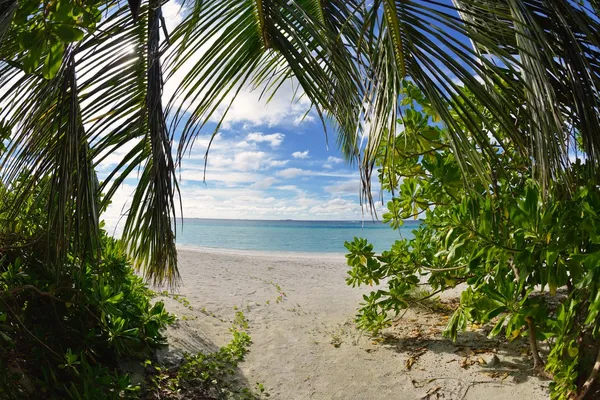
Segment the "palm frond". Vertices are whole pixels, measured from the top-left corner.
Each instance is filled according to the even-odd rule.
[[[145,276],[154,280],[155,285],[166,281],[172,284],[178,282],[177,253],[175,246],[175,235],[173,226],[176,216],[175,196],[178,191],[171,148],[172,139],[169,134],[162,105],[163,78],[160,57],[160,33],[161,7],[159,1],[151,0],[148,9],[148,37],[146,54],[147,82],[145,111],[147,115],[148,132],[143,139],[144,146],[150,153],[137,185],[122,237],[133,251],[134,258],[138,266],[143,266]]]
[[[181,123],[183,115],[189,111],[180,142],[179,157],[183,155],[200,130],[212,118],[219,126],[226,116],[228,108],[239,92],[247,87],[262,87],[267,98],[279,88],[284,81],[293,77],[301,87],[305,96],[310,100],[323,121],[329,116],[345,131],[355,134],[361,81],[356,63],[346,45],[342,31],[354,17],[353,12],[359,8],[354,2],[328,1],[325,7],[318,1],[289,2],[260,0],[250,2],[238,0],[218,1],[204,1],[192,9],[189,16],[172,34],[175,51],[167,68],[174,73],[192,64],[170,103],[169,109],[173,111],[175,123]]]
[[[377,149],[382,141],[392,141],[395,129],[395,116],[402,116],[401,100],[397,101],[404,76],[413,81],[426,95],[432,106],[447,126],[453,149],[462,165],[470,165],[484,176],[483,163],[494,163],[497,151],[489,146],[488,135],[494,135],[501,145],[504,139],[494,134],[498,125],[532,162],[538,179],[544,183],[561,176],[572,148],[574,129],[582,134],[588,156],[597,158],[600,134],[598,83],[598,18],[571,1],[515,0],[496,1],[486,0],[455,0],[453,5],[433,0],[397,1],[378,0],[364,12],[372,14],[364,20],[370,25],[362,30],[372,34],[371,47],[361,53],[368,59],[364,72],[368,78],[363,123],[368,141],[363,151],[362,169],[367,186]],[[488,112],[480,113],[462,88],[475,96]],[[396,16],[389,15],[394,9]]]
[[[103,208],[109,204],[121,185],[138,171],[138,184],[126,211],[127,215],[122,237],[137,268],[141,269],[146,277],[158,284],[166,282],[176,285],[178,278],[175,239],[176,198],[178,191],[171,148],[172,138],[168,131],[161,98],[163,89],[162,67],[160,58],[161,2],[153,1],[142,5],[136,22],[131,24],[128,7],[121,7],[104,21],[99,34],[82,42],[80,68],[84,92],[85,113],[88,118],[90,139],[95,162],[98,167],[114,153],[126,146],[131,149],[105,176],[100,188],[103,193]]]
[[[49,185],[39,191],[48,195],[49,238],[52,242],[49,261],[60,267],[66,259],[67,252],[72,252],[78,257],[94,260],[99,254],[99,213],[97,197],[98,184],[82,118],[75,67],[75,52],[71,46],[64,53],[62,67],[54,78],[47,80],[40,77],[41,73],[25,75],[15,68],[5,64],[2,69],[14,84],[9,90],[10,94],[19,93],[28,94],[19,101],[10,102],[0,101],[8,105],[4,111],[4,122],[16,133],[12,136],[9,147],[3,158],[2,165],[4,183],[18,194],[13,209],[17,210],[22,200],[27,197],[36,185]],[[17,186],[13,184],[20,181],[24,183]]]
[[[40,71],[25,75],[12,48],[0,53],[0,78],[7,90],[0,98],[3,108],[1,117],[14,132],[9,149],[3,161],[2,176],[7,183],[13,182],[22,169],[31,171],[31,185],[38,183],[42,175],[49,174],[53,177],[50,192],[55,200],[57,210],[66,210],[65,203],[70,201],[77,210],[77,215],[53,218],[57,242],[70,237],[94,238],[100,210],[105,209],[123,182],[137,170],[141,169],[140,182],[127,216],[123,238],[137,267],[156,282],[177,283],[177,272],[174,228],[176,184],[171,149],[172,138],[168,133],[161,101],[163,83],[159,49],[160,3],[154,2],[152,10],[146,3],[141,7],[137,22],[132,23],[129,7],[111,3],[107,16],[92,35],[71,46],[58,74],[53,79],[45,79]],[[132,149],[116,166],[107,171],[104,161],[125,145]],[[92,185],[91,171],[102,165],[103,182]],[[84,221],[90,228],[73,237],[77,225],[84,227]],[[85,165],[75,163],[77,155],[89,163]],[[24,187],[22,196],[32,193],[32,186]],[[91,199],[98,200],[103,192],[102,202],[92,207]],[[54,123],[59,114],[65,121],[62,125]],[[83,185],[89,185],[90,191],[82,191]],[[69,176],[67,171],[75,169],[77,173]],[[61,107],[63,103],[71,108]]]

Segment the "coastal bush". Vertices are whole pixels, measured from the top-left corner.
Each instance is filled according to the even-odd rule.
[[[53,246],[52,235],[47,233],[47,206],[42,192],[22,202],[18,216],[7,213],[5,205],[14,200],[14,192],[2,187],[0,191],[0,372],[0,398],[17,399],[28,397],[66,399],[107,399],[139,396],[140,387],[132,384],[128,376],[119,371],[119,361],[130,358],[145,359],[153,349],[165,342],[163,329],[175,319],[166,311],[162,302],[151,302],[152,293],[140,277],[136,275],[120,243],[103,232],[101,238],[101,253],[97,259],[84,258],[69,252],[63,264],[57,265],[48,262],[47,255]]]
[[[461,169],[446,138],[446,131],[438,125],[427,99],[408,82],[404,83],[404,91],[408,99],[403,105],[402,131],[392,143],[381,146],[378,156],[379,180],[384,190],[394,193],[382,218],[394,229],[399,229],[407,218],[422,219],[419,227],[413,231],[414,238],[401,238],[388,250],[377,256],[368,240],[356,238],[347,244],[348,284],[354,286],[373,284],[384,286],[365,295],[357,316],[358,326],[375,334],[388,327],[401,310],[409,306],[410,293],[425,283],[435,294],[458,286],[463,289],[458,306],[448,321],[444,334],[453,339],[470,324],[488,324],[490,337],[503,335],[510,340],[525,337],[529,342],[534,367],[541,374],[552,378],[551,397],[555,399],[582,399],[591,392],[600,364],[600,356],[598,343],[600,304],[600,190],[594,165],[578,160],[570,165],[570,180],[543,187],[536,183],[528,160],[519,155],[506,137],[503,151],[496,154],[501,163],[486,167],[492,183],[472,178],[466,187],[462,177],[475,172]],[[541,341],[550,349],[545,361],[538,350]]]
[[[113,239],[105,238],[103,259],[96,269],[86,265],[81,275],[73,276],[67,273],[57,276],[35,257],[35,245],[28,251],[20,250],[15,253],[3,249],[0,270],[0,369],[9,373],[0,375],[0,397],[18,399],[35,393],[44,398],[101,399],[137,396],[140,388],[131,384],[128,376],[119,372],[119,360],[147,357],[152,349],[164,343],[162,331],[175,317],[167,313],[162,302],[151,303],[151,294],[141,278],[137,276]]]

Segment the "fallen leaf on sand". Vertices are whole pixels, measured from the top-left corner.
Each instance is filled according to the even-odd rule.
[[[473,353],[477,354],[492,353],[496,352],[496,350],[495,349],[487,348],[482,348],[480,349],[472,349]]]
[[[485,365],[487,364],[485,360],[482,357],[472,358],[470,356],[466,356],[462,361],[460,365],[462,369],[463,368],[466,369],[472,365],[478,364],[481,365]]]
[[[471,365],[470,360],[468,357],[465,357],[462,362],[461,361],[460,367],[466,369]]]
[[[405,366],[407,370],[411,370],[412,367],[419,357],[426,353],[428,348],[422,347],[413,351],[411,356],[406,360],[405,365]]]
[[[502,381],[504,381],[510,374],[507,372],[504,373],[496,371],[484,371],[480,373],[482,373],[494,379],[499,379]]]

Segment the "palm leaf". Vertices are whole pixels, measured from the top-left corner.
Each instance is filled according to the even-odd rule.
[[[178,189],[174,174],[175,170],[171,149],[171,139],[168,132],[162,102],[163,79],[160,58],[160,25],[161,9],[159,1],[153,0],[149,2],[148,19],[148,37],[146,54],[147,82],[145,108],[147,115],[147,133],[143,139],[144,146],[150,153],[137,185],[124,230],[124,239],[132,249],[137,265],[143,266],[146,277],[153,279],[155,284],[167,281],[172,284],[178,281],[177,257],[173,224],[176,218],[175,196]]]
[[[78,231],[69,229],[87,217],[87,226],[96,227],[100,210],[105,209],[121,184],[137,170],[141,169],[140,183],[128,212],[123,239],[138,268],[157,283],[178,281],[174,228],[176,182],[170,148],[172,139],[167,130],[161,99],[163,82],[159,54],[160,3],[153,3],[153,7],[142,6],[137,23],[133,24],[128,6],[110,5],[107,15],[95,33],[69,48],[69,62],[65,60],[56,78],[45,79],[39,71],[24,75],[12,49],[4,47],[0,57],[0,81],[7,84],[7,92],[0,97],[0,104],[4,105],[2,118],[14,132],[2,169],[3,179],[10,184],[23,169],[32,171],[31,185],[22,187],[23,196],[31,195],[33,186],[48,172],[54,178],[49,192],[57,199],[56,210],[63,210],[67,200],[76,205],[78,215],[54,218],[57,242],[71,237],[94,238],[98,228]],[[122,146],[131,146],[131,150],[122,161],[106,174],[100,186],[94,186],[93,195],[71,184],[77,176],[85,176]],[[85,149],[86,169],[73,162],[77,153],[81,159],[84,154],[76,149]],[[57,125],[51,117],[59,112],[70,124]],[[102,202],[91,209],[90,198],[98,199],[103,192]],[[68,100],[73,107],[64,113],[59,105]],[[79,169],[72,179],[66,171]],[[86,182],[92,187],[92,179]]]
[[[6,185],[18,193],[13,209],[17,212],[21,202],[32,192],[34,186],[49,185],[39,190],[47,195],[50,239],[52,243],[49,261],[58,267],[64,264],[68,251],[83,259],[94,260],[99,254],[99,230],[97,193],[98,185],[81,113],[77,80],[75,72],[75,48],[69,47],[65,52],[61,69],[55,77],[49,80],[43,79],[37,74],[24,75],[16,68],[4,65],[2,72],[14,83],[8,93],[27,93],[20,102],[7,103],[5,123],[15,132],[2,162],[3,178]],[[15,186],[15,182],[23,183]]]
[[[226,116],[228,107],[235,99],[239,91],[247,87],[262,87],[267,99],[288,79],[294,77],[323,120],[329,115],[344,130],[355,134],[361,81],[352,54],[344,44],[342,32],[358,7],[354,2],[330,1],[323,7],[319,1],[290,2],[257,0],[251,2],[238,0],[218,1],[212,0],[197,4],[186,19],[172,35],[175,50],[172,54],[168,69],[173,73],[192,64],[171,101],[169,109],[173,111],[176,125],[182,122],[187,111],[178,155],[182,156],[202,127],[219,112],[218,127]],[[356,34],[350,38],[356,40]]]
[[[175,239],[176,196],[178,191],[171,148],[172,138],[168,131],[161,99],[163,87],[162,69],[160,57],[161,1],[142,4],[136,24],[128,23],[129,11],[125,6],[116,10],[103,24],[106,29],[98,29],[103,33],[90,38],[82,43],[81,51],[86,61],[81,63],[82,85],[85,91],[85,112],[90,125],[89,131],[95,162],[98,166],[116,151],[126,146],[132,148],[125,156],[105,177],[100,188],[104,194],[102,207],[106,207],[124,181],[139,170],[138,183],[131,202],[125,212],[127,216],[122,237],[137,268],[142,269],[146,277],[158,284],[166,282],[176,285],[178,278]]]
[[[446,125],[454,151],[463,166],[469,165],[484,176],[483,163],[494,163],[497,150],[489,145],[488,135],[494,135],[501,144],[504,139],[497,136],[495,127],[499,126],[532,162],[539,180],[544,184],[562,175],[574,142],[572,135],[574,130],[582,133],[588,156],[597,158],[600,123],[598,119],[598,19],[578,5],[566,0],[552,1],[521,1],[455,0],[454,5],[428,0],[391,2],[380,0],[365,8],[367,26],[362,31],[371,33],[370,47],[361,51],[368,60],[364,70],[368,80],[363,121],[368,142],[363,150],[362,166],[365,186],[367,188],[378,147],[383,140],[392,144],[396,122],[394,117],[403,115],[396,99],[400,93],[402,77],[408,77],[422,90]],[[482,114],[468,97],[467,92],[472,93],[488,111]],[[396,16],[389,15],[394,9]]]

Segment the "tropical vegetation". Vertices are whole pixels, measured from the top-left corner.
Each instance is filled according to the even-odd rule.
[[[100,224],[101,258],[94,260],[82,260],[73,252],[67,253],[65,262],[58,264],[51,262],[48,254],[53,248],[55,237],[47,231],[47,208],[41,188],[37,188],[35,198],[23,203],[18,216],[6,211],[17,194],[0,185],[0,371],[0,398],[9,400],[26,398],[94,400],[133,398],[166,399],[193,398],[220,399],[259,399],[269,395],[259,383],[254,389],[246,387],[236,379],[236,366],[247,354],[251,339],[247,333],[248,323],[243,313],[238,312],[230,330],[232,337],[231,342],[215,351],[187,354],[177,366],[158,361],[154,350],[166,344],[165,328],[178,318],[165,310],[164,304],[136,273],[122,243],[106,234]],[[141,375],[134,379],[124,368],[125,363],[141,366],[129,368]]]
[[[463,170],[468,167],[490,180],[487,165],[499,160],[488,140],[500,126],[513,147],[527,159],[543,191],[554,178],[566,181],[573,136],[576,131],[591,163],[596,163],[600,147],[598,54],[599,50],[597,1],[494,0],[330,1],[214,0],[182,3],[182,21],[169,32],[162,14],[163,0],[93,1],[0,0],[0,102],[2,127],[12,133],[1,167],[3,181],[11,186],[22,169],[30,170],[29,181],[19,186],[19,200],[32,195],[34,187],[45,183],[54,196],[48,203],[49,225],[58,238],[52,257],[64,258],[72,229],[85,233],[75,245],[92,252],[99,250],[99,213],[126,178],[140,171],[133,203],[127,211],[122,239],[137,268],[142,266],[148,279],[177,281],[174,223],[180,207],[175,169],[202,129],[216,133],[238,93],[248,85],[262,91],[267,100],[288,79],[297,84],[297,95],[306,97],[347,156],[361,166],[365,200],[371,200],[370,179],[380,142],[391,142],[396,135],[405,77],[425,93],[434,112],[445,123],[448,142]],[[99,162],[125,146],[131,149],[101,183],[96,181],[94,171]],[[490,111],[482,115],[460,88],[464,86]],[[163,99],[164,83],[175,79],[179,89],[169,98]],[[502,137],[495,137],[498,147],[507,145]],[[483,151],[473,151],[473,140]],[[49,180],[41,178],[52,170]]]
[[[453,334],[470,321],[501,320],[494,331],[518,335],[525,324],[554,347],[545,369],[554,376],[556,397],[585,392],[587,385],[579,385],[580,349],[596,330],[595,269],[597,166],[600,151],[598,2],[594,0],[452,0],[376,1],[308,0],[211,0],[181,3],[182,21],[169,31],[162,10],[164,0],[91,0],[0,0],[0,129],[1,141],[0,316],[1,363],[10,373],[0,381],[2,388],[20,388],[16,395],[38,390],[55,397],[119,396],[137,390],[120,374],[115,360],[125,355],[139,357],[164,340],[160,331],[172,318],[131,271],[136,270],[155,283],[178,283],[175,225],[181,209],[176,169],[201,130],[216,135],[235,97],[247,86],[260,90],[267,100],[289,79],[297,88],[296,97],[306,97],[349,160],[359,164],[365,202],[372,203],[371,178],[376,164],[380,166],[383,188],[398,194],[384,218],[398,225],[402,218],[422,213],[434,223],[424,223],[415,242],[402,241],[378,259],[362,241],[352,244],[355,284],[388,275],[397,287],[363,310],[362,326],[376,330],[388,323],[384,310],[400,308],[403,289],[415,284],[419,272],[431,271],[430,285],[440,289],[464,281],[470,286],[449,330]],[[102,228],[101,215],[122,183],[137,173],[137,184],[119,242],[108,237]],[[124,147],[130,149],[101,181],[95,172],[98,165]],[[530,289],[547,286],[553,298],[567,290],[556,309]],[[165,99],[163,90],[167,81],[177,81],[176,93]],[[578,147],[585,151],[585,163],[570,162]],[[238,362],[238,351],[216,357]],[[204,365],[205,357],[189,358],[189,364]],[[199,383],[209,376],[187,374]],[[166,380],[176,387],[180,382],[171,375]],[[404,258],[402,266],[389,257]]]
[[[533,178],[532,168],[505,136],[503,149],[497,151],[503,173],[488,172],[495,175],[492,181],[471,179],[469,187],[463,184],[460,166],[450,147],[442,126],[434,123],[429,102],[413,84],[407,82],[402,130],[391,145],[381,145],[377,159],[379,180],[384,190],[395,193],[382,217],[394,229],[399,229],[407,217],[422,220],[413,237],[400,239],[388,250],[376,256],[371,243],[358,238],[347,244],[349,272],[347,283],[353,286],[376,284],[382,286],[365,295],[357,316],[358,326],[375,334],[388,327],[414,300],[413,292],[424,284],[432,289],[429,297],[457,287],[461,289],[460,303],[448,321],[444,334],[453,340],[470,325],[487,325],[489,337],[503,335],[510,340],[525,337],[529,342],[534,369],[542,375],[553,379],[552,399],[582,399],[590,392],[599,372],[600,348],[597,341],[600,328],[600,214],[600,189],[592,178],[594,170],[581,152],[570,168],[571,180],[554,182],[544,190]],[[545,361],[540,354],[542,343],[550,349]],[[472,94],[465,90],[465,94],[477,104]],[[492,138],[489,146],[497,146]]]

